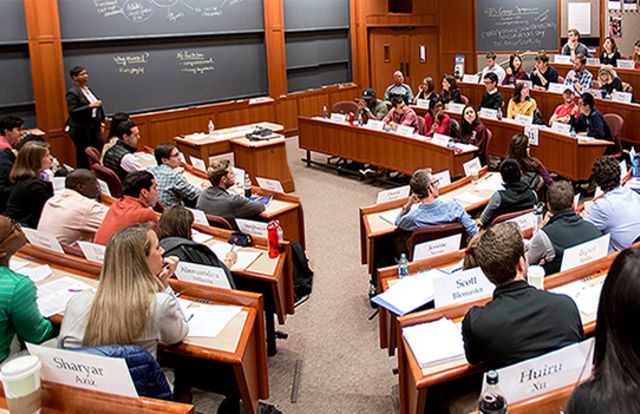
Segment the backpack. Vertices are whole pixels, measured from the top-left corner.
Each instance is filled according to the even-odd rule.
[[[311,295],[313,280],[313,271],[309,266],[309,260],[306,255],[304,250],[300,243],[293,241],[290,242],[292,254],[293,279],[294,287],[294,300],[296,304],[305,297]]]

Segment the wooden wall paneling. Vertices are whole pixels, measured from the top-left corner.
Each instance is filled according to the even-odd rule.
[[[220,109],[217,113],[218,124],[220,128],[222,128],[263,121],[277,122],[275,107],[272,101],[269,103],[265,103],[249,105],[248,103],[234,105],[225,109]]]
[[[37,121],[37,127],[47,132],[47,138],[52,148],[52,153],[62,162],[75,165],[75,152],[71,141],[64,132],[64,124],[67,116],[65,95],[66,90],[57,0],[25,0],[25,9],[32,77]]]
[[[329,101],[331,106],[340,101],[352,101],[355,97],[359,97],[364,87],[360,88],[358,85],[354,84],[348,85],[341,85],[333,92],[329,96]]]
[[[443,0],[438,0],[438,20],[440,52],[438,79],[441,79],[444,75],[453,73],[453,69],[455,62],[455,55],[460,54],[465,54],[465,73],[474,73],[477,71],[475,47],[475,2],[472,0],[458,0],[454,2]]]
[[[264,7],[265,31],[265,40],[267,60],[268,80],[269,96],[276,98],[287,93],[286,51],[285,46],[284,20],[283,11],[283,0],[263,0]]]
[[[327,111],[331,111],[329,96],[329,91],[326,89],[322,89],[315,91],[311,91],[304,93],[296,94],[298,105],[297,115],[311,117],[321,115],[323,114],[323,106],[327,106]]]
[[[417,28],[408,32],[406,42],[408,49],[405,60],[409,65],[408,82],[411,86],[415,94],[417,94],[418,86],[426,76],[437,76],[439,68],[439,38],[437,28]],[[425,46],[426,56],[424,63],[421,63],[420,56],[420,47]]]
[[[369,31],[370,79],[370,86],[374,88],[380,98],[383,98],[386,89],[393,81],[393,73],[400,69],[400,64],[403,60],[404,52],[404,32],[387,28],[374,28]]]
[[[359,0],[350,0],[351,53],[352,71],[352,79],[354,83],[362,85],[367,85],[369,81],[368,77],[368,56],[367,33],[366,25],[364,23],[366,19],[365,11],[366,9],[366,2]]]
[[[284,126],[284,135],[292,135],[297,133],[298,126],[297,119],[297,98],[293,97],[282,97],[276,101],[276,119],[278,123]]]

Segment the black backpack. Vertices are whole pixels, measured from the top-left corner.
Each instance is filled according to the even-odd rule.
[[[297,303],[304,298],[311,294],[313,281],[313,271],[309,266],[309,260],[306,255],[304,250],[300,243],[293,241],[290,242],[292,254],[293,279],[294,287],[294,297],[295,303]]]

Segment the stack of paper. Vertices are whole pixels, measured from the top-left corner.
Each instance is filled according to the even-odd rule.
[[[400,213],[401,209],[402,208],[398,208],[386,211],[379,214],[379,217],[383,220],[391,224],[391,225],[395,225],[395,221]]]
[[[435,269],[401,279],[387,290],[381,294],[374,297],[372,301],[399,316],[404,315],[434,300],[433,285],[433,279],[447,273]]]
[[[500,174],[492,174],[485,178],[481,179],[476,187],[478,191],[487,190],[495,192],[500,190],[504,190],[504,188]]]
[[[21,269],[29,265],[30,263],[29,261],[21,259],[16,257],[12,257],[9,264],[9,268],[15,272],[17,272]]]
[[[243,250],[236,251],[237,255],[237,260],[231,268],[232,271],[242,271],[248,268],[252,264],[260,257],[262,253],[261,251]]]
[[[46,265],[42,265],[34,267],[24,267],[16,273],[19,273],[29,277],[32,281],[36,283],[40,281],[45,279],[53,274],[53,272],[49,265],[44,264]]]
[[[192,313],[189,322],[189,337],[216,337],[231,321],[243,308],[235,306],[203,305],[193,308],[189,308]]]
[[[94,289],[90,285],[81,281],[66,276],[54,281],[38,286],[38,294],[37,303],[42,315],[48,317],[64,311],[68,302],[72,296],[83,291]]]
[[[592,285],[586,283],[582,281],[576,281],[551,290],[552,293],[564,294],[570,297],[575,303],[581,313],[586,316],[591,316],[596,314],[598,307],[600,295],[602,289],[603,283],[599,283]]]
[[[469,204],[469,205],[478,203],[483,201],[485,199],[469,192],[464,192],[462,193],[454,196],[454,200],[464,204]]]
[[[464,345],[461,332],[461,327],[448,319],[443,318],[436,321],[408,327],[403,329],[403,336],[407,341],[419,365],[423,368],[425,368],[462,359],[465,355],[464,350]]]
[[[469,144],[457,143],[454,145],[463,152],[467,152],[476,151],[479,149],[477,146]]]

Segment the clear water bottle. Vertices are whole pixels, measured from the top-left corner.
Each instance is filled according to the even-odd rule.
[[[409,272],[408,267],[408,262],[405,253],[402,253],[399,260],[398,267],[398,274],[400,278],[402,278],[406,276],[408,276]]]
[[[358,126],[363,126],[363,121],[362,114],[360,111],[358,114]]]
[[[635,179],[640,179],[640,156],[635,156],[632,161],[632,177]]]
[[[540,225],[544,219],[544,210],[545,206],[543,202],[539,202],[533,206],[533,212],[536,218],[536,226],[534,229],[534,233],[538,230]]]
[[[327,108],[325,104],[323,107],[323,115],[324,119],[328,119],[329,118]]]
[[[208,134],[213,134],[214,130],[215,130],[215,126],[213,120],[209,120],[208,125]]]
[[[252,183],[248,173],[245,173],[244,184],[244,193],[247,198],[251,196],[252,194],[252,189],[251,191]]]
[[[478,412],[481,414],[506,414],[508,405],[503,393],[498,384],[499,380],[497,371],[488,371],[485,377],[485,386],[478,403]]]

